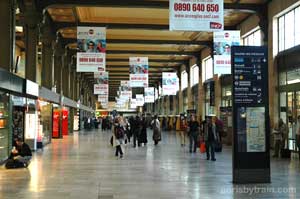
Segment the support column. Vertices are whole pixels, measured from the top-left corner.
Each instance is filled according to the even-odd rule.
[[[69,60],[70,55],[66,49],[65,52],[63,56],[62,57],[62,75],[63,79],[62,83],[63,95],[69,98],[70,98],[70,69],[69,71],[70,58]]]
[[[222,95],[221,82],[219,77],[218,79],[218,75],[214,75],[215,86],[214,90],[215,88],[215,107],[214,105],[216,115],[219,117],[220,115],[220,111],[221,101]]]
[[[51,90],[54,84],[54,72],[53,61],[54,63],[53,56],[53,43],[55,40],[55,38],[53,34],[51,34],[51,28],[49,27],[45,27],[43,28],[42,43],[42,86],[43,86]]]
[[[37,78],[37,50],[38,42],[39,30],[38,25],[42,16],[39,13],[34,10],[30,9],[27,9],[24,15],[25,23],[24,27],[25,39],[25,48],[26,52],[25,59],[25,77],[30,80],[36,82]]]
[[[63,48],[62,47],[59,43],[59,41],[58,40],[55,46],[54,57],[54,74],[55,80],[56,92],[60,94],[62,94],[62,58],[63,60],[62,56],[64,52]]]
[[[16,4],[15,6],[15,1],[11,0],[1,0],[0,3],[0,22],[1,26],[0,31],[0,35],[2,39],[0,41],[0,67],[5,69],[8,71],[12,71],[14,67],[15,57],[15,10]]]

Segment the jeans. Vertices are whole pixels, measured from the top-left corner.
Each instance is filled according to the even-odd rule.
[[[180,135],[181,145],[185,145],[185,131],[180,131]]]
[[[196,132],[190,132],[189,139],[190,137],[190,143],[189,150],[191,153],[193,148],[193,152],[197,152],[196,151],[198,144],[198,133]]]
[[[120,152],[121,157],[122,155],[123,157],[123,153],[122,150],[121,145],[117,145],[119,146],[116,146],[116,151],[115,156],[118,156]]]
[[[207,159],[210,159],[210,155],[212,160],[216,159],[215,158],[215,142],[213,141],[207,141],[205,142],[206,148]]]
[[[138,146],[142,146],[141,145],[139,138],[139,132],[134,132],[133,135],[133,146],[136,147],[136,142],[138,142]]]
[[[272,156],[277,157],[279,156],[279,152],[282,147],[282,141],[280,140],[275,140],[275,144],[274,155]]]

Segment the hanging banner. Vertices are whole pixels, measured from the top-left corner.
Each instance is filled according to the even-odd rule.
[[[136,99],[131,98],[133,99],[130,100],[131,104],[130,102],[130,108],[133,109],[137,108],[137,103]]]
[[[98,95],[98,102],[99,102],[103,103],[108,102],[108,95]]]
[[[145,103],[154,103],[155,97],[154,87],[149,87],[144,89],[145,97]]]
[[[131,57],[129,58],[130,72],[130,87],[148,87],[148,68],[149,70],[148,62],[148,57]]]
[[[124,81],[122,80],[121,82],[120,91],[131,91],[132,90],[130,86],[130,82],[128,81]]]
[[[159,99],[158,98],[158,90],[159,89],[155,88],[155,100]]]
[[[120,98],[129,100],[130,99],[132,98],[132,91],[120,91]]]
[[[109,79],[109,73],[107,72],[100,72],[98,73],[94,73],[94,77],[96,80],[97,84],[108,84],[109,82],[108,83]]]
[[[231,74],[231,47],[234,46],[239,46],[240,44],[240,31],[223,31],[221,32],[214,32],[214,74],[222,75],[223,74]]]
[[[139,106],[143,106],[144,104],[144,95],[142,94],[136,94],[136,105]]]
[[[94,94],[97,95],[108,95],[108,84],[94,84]]]
[[[224,29],[224,0],[203,0],[199,1],[175,0],[170,0],[169,7],[169,26],[170,30],[195,31],[207,31],[209,32],[220,31]]]
[[[77,27],[77,45],[79,52],[77,52],[77,72],[94,72],[105,71],[106,47],[106,28],[102,27]]]
[[[169,73],[163,72],[162,75],[162,94],[165,95],[176,95],[177,90],[178,86],[177,84],[178,82],[177,73]]]

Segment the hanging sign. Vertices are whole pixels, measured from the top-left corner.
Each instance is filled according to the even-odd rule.
[[[94,77],[96,80],[97,84],[108,84],[109,78],[109,73],[107,72],[100,72],[98,73],[94,73]]]
[[[148,87],[148,68],[149,70],[148,61],[148,57],[131,57],[129,58],[130,70],[130,87]]]
[[[223,31],[221,32],[214,32],[214,74],[222,75],[223,74],[231,74],[231,47],[234,46],[239,46],[240,44],[240,31]]]
[[[145,97],[145,103],[154,103],[155,98],[155,94],[154,87],[149,87],[144,89]]]
[[[136,105],[139,106],[143,106],[144,104],[144,95],[142,94],[136,94]]]
[[[97,95],[108,95],[108,84],[94,84],[94,94]]]
[[[106,47],[106,28],[102,27],[77,27],[77,45],[79,52],[77,52],[77,72],[94,72],[105,71]]]
[[[170,0],[169,9],[170,7],[169,14],[169,24],[170,30],[195,31],[210,31],[208,32],[220,31],[224,29],[224,10],[223,12],[224,4],[224,0],[197,0],[192,1],[182,0]]]
[[[133,99],[133,97],[130,101],[130,108],[133,109],[137,108],[137,103],[136,99]]]
[[[177,90],[178,86],[177,74],[175,73],[169,73],[163,72],[162,77],[163,78],[162,85],[162,94],[165,95],[176,95]]]

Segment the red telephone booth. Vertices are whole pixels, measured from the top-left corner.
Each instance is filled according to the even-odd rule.
[[[53,110],[53,122],[52,126],[53,124],[52,137],[54,138],[58,138],[60,137],[59,130],[60,113],[60,112],[57,108],[57,110]]]

